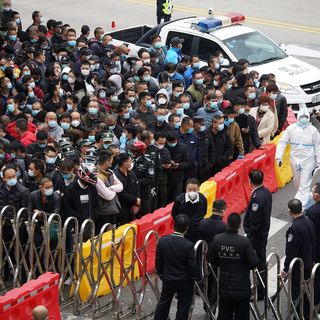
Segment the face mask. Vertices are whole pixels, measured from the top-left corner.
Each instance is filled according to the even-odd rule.
[[[136,75],[132,78],[134,78],[134,81],[139,82],[140,80],[139,76]]]
[[[133,169],[134,165],[132,162],[130,166],[128,169],[130,171]]]
[[[256,93],[249,93],[248,96],[249,101],[250,100],[254,100],[256,97]]]
[[[104,99],[106,98],[106,92],[104,91],[100,91],[99,94],[99,98]]]
[[[197,79],[193,81],[195,82],[194,83],[197,85],[202,85],[204,80],[202,79]]]
[[[204,132],[205,130],[205,126],[203,126],[205,125],[201,126],[199,130],[200,132]]]
[[[13,87],[11,82],[7,83],[7,87],[10,91],[12,88]]]
[[[234,123],[234,118],[228,118],[228,120],[229,124]]]
[[[309,121],[309,119],[305,117],[300,117],[299,121],[299,125],[300,123],[303,127],[304,126],[308,125]]]
[[[194,191],[189,191],[191,192],[187,192],[187,194],[190,200],[193,201],[197,198],[198,194],[198,193]]]
[[[112,102],[118,102],[119,101],[118,96],[111,96],[110,99]]]
[[[74,84],[75,83],[75,79],[71,77],[68,77],[68,83],[70,84]]]
[[[173,148],[174,147],[177,145],[177,141],[176,143],[168,143],[168,146]]]
[[[143,79],[144,82],[149,82],[151,79],[151,77],[149,76],[144,76]]]
[[[78,127],[80,125],[80,121],[78,120],[73,120],[72,119],[71,124],[73,127]]]
[[[220,107],[221,103],[222,105],[223,99],[218,99],[217,102]]]
[[[219,130],[217,131],[222,131],[224,128],[224,124],[219,124],[217,129]]]
[[[152,106],[152,101],[151,100],[147,100],[146,103],[146,107],[151,108]]]
[[[63,74],[62,76],[62,80],[67,81],[68,79],[68,75],[67,74]]]
[[[33,92],[29,92],[28,95],[30,98],[34,98],[35,96],[34,92],[32,91]]]
[[[95,70],[98,70],[100,68],[100,64],[95,64]]]
[[[130,119],[130,113],[128,112],[124,114],[123,117],[125,119]]]
[[[4,159],[5,157],[5,153],[0,153],[0,159]]]
[[[176,114],[179,115],[183,115],[184,113],[184,109],[183,108],[179,108],[176,110]]]
[[[63,130],[69,130],[70,128],[70,124],[65,122],[62,122],[60,125]]]
[[[149,64],[150,63],[150,59],[145,59],[143,63],[145,64]]]
[[[64,94],[64,92],[62,88],[60,88],[59,91],[59,95],[61,98]]]
[[[168,76],[171,78],[176,74],[174,73],[168,73],[167,71]]]
[[[88,112],[92,115],[96,115],[98,113],[98,109],[93,107],[90,107],[88,110]]]
[[[17,178],[14,178],[10,179],[6,182],[8,186],[12,187],[16,185],[17,183]]]
[[[193,128],[188,128],[187,133],[190,134],[193,132]]]
[[[10,153],[11,158],[14,159],[16,158],[16,154],[14,153]]]
[[[17,37],[16,35],[9,35],[8,37],[10,41],[16,41]]]
[[[18,18],[16,19],[15,20],[18,25],[21,24],[21,19]]]
[[[47,196],[51,196],[53,193],[53,188],[48,189],[44,190],[44,195]]]
[[[157,121],[161,123],[163,123],[165,120],[165,116],[163,115],[158,115],[157,117]]]
[[[41,110],[33,110],[31,111],[32,115],[32,116],[36,116],[40,111]]]
[[[219,69],[220,65],[219,63],[215,63],[215,69]]]
[[[48,145],[46,144],[41,144],[37,143],[38,147],[42,149],[43,149]]]
[[[218,87],[219,86],[219,82],[215,80],[214,81],[213,83],[215,87]]]
[[[115,61],[115,63],[118,68],[121,67],[121,61]]]
[[[111,144],[104,143],[103,146],[104,149],[108,149],[108,148],[110,145]]]
[[[31,177],[34,177],[34,175],[33,171],[29,169],[28,171],[28,175]]]
[[[179,124],[181,123],[175,123],[174,127],[176,128],[174,129],[179,129],[181,125]]]
[[[270,97],[273,101],[274,100],[277,98],[277,94],[271,94]]]
[[[71,174],[69,173],[61,173],[62,178],[65,180],[69,180],[71,178]]]
[[[48,164],[54,164],[56,161],[57,157],[49,157],[47,158],[46,158],[45,162]]]
[[[184,92],[176,92],[174,93],[176,98],[177,98]]]
[[[35,82],[32,82],[28,84],[29,87],[33,89],[34,87],[35,89]]]
[[[243,107],[239,109],[238,113],[240,114],[244,114],[245,112],[245,108]]]
[[[225,59],[223,58],[225,57],[220,57],[219,59],[219,63],[222,64],[223,64]]]
[[[114,125],[112,126],[107,127],[109,128],[109,130],[113,131],[114,130],[116,126]]]
[[[259,111],[264,112],[268,111],[269,107],[269,105],[261,105],[260,104]]]
[[[23,76],[30,76],[31,75],[30,71],[24,71],[23,74]],[[29,86],[31,86],[31,83],[29,83]]]
[[[90,70],[84,69],[82,71],[81,69],[81,74],[85,77],[89,76],[90,72]]]
[[[232,88],[232,84],[228,84],[227,86],[227,90],[230,90]]]
[[[0,70],[3,71],[7,70],[6,69],[6,66],[2,66],[4,65],[0,66]]]
[[[165,98],[159,98],[158,101],[159,104],[162,105],[166,104],[167,103],[167,99]]]
[[[52,120],[48,121],[48,126],[51,128],[55,128],[57,124],[57,121],[55,120]]]
[[[70,40],[72,41],[68,41],[68,45],[71,47],[75,47],[76,45],[76,40]]]
[[[128,99],[132,104],[135,100],[135,98],[133,97],[129,97]]]
[[[68,103],[67,104],[67,111],[72,111],[72,105]]]
[[[164,145],[156,145],[156,147],[160,150],[161,150],[166,146]]]
[[[13,104],[8,104],[7,107],[8,112],[10,112],[10,113],[14,112],[15,108]]]
[[[93,72],[95,69],[95,65],[91,65],[90,68],[91,71]]]
[[[210,106],[212,110],[214,110],[218,108],[218,102],[210,102]]]
[[[259,82],[259,80],[260,79],[256,78],[253,80],[256,86],[258,86]]]
[[[199,63],[194,63],[192,64],[192,68],[198,70],[200,67],[200,63],[198,62]]]
[[[190,103],[183,103],[182,105],[184,110],[188,110],[190,107]]]
[[[160,41],[154,43],[154,47],[157,49],[160,49],[161,47],[162,46]]]

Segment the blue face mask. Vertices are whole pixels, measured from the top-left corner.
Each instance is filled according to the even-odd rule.
[[[118,102],[119,101],[118,96],[111,96],[110,98],[111,102]]]
[[[214,110],[218,108],[218,102],[216,101],[214,102],[210,102],[210,106],[212,110]]]
[[[190,134],[193,132],[193,128],[188,128],[187,133]]]
[[[67,81],[68,79],[68,75],[67,74],[63,74],[62,76],[62,80]]]
[[[277,94],[271,94],[270,97],[273,101],[274,100],[277,98]]]
[[[157,49],[160,49],[162,46],[160,41],[154,43],[154,47]]]
[[[51,196],[53,193],[53,188],[48,189],[44,190],[44,195],[47,196]]]
[[[10,179],[6,182],[8,186],[12,187],[16,185],[17,183],[17,178],[14,178]]]
[[[71,174],[69,173],[61,173],[61,177],[62,176],[64,180],[69,180],[71,178]]]
[[[299,119],[299,123],[301,126],[305,126],[309,124],[309,119],[305,117]]]
[[[36,116],[40,111],[41,110],[33,110],[31,111],[32,115],[32,116]]]
[[[89,134],[88,139],[91,143],[94,143],[95,141],[95,136],[94,135],[90,135]]]
[[[72,111],[72,105],[71,104],[67,104],[67,111]]]
[[[10,81],[7,85],[7,87],[10,91],[12,88],[13,87],[11,82]]]
[[[143,79],[144,82],[149,82],[151,79],[151,77],[149,76],[144,76]]]
[[[177,145],[177,141],[176,143],[168,143],[168,146],[173,148],[174,147]]]
[[[130,113],[128,112],[124,114],[123,117],[125,119],[130,119]]]
[[[53,157],[48,157],[50,158],[46,158],[45,162],[48,164],[54,164],[57,158],[58,157],[51,158]]]
[[[163,123],[165,120],[165,116],[163,115],[158,115],[157,117],[157,121],[161,123]]]
[[[201,132],[204,132],[205,130],[205,126],[200,126],[202,127],[198,130]]]
[[[37,143],[38,147],[42,149],[43,149],[48,145],[46,144],[41,144]]]
[[[70,128],[70,123],[62,122],[60,125],[63,130],[69,130]]]
[[[179,124],[181,123],[175,123],[174,127],[176,128],[174,129],[179,129],[181,125]]]
[[[52,120],[48,121],[48,126],[51,128],[55,128],[57,125],[57,121],[55,120]]]
[[[93,107],[90,107],[89,110],[88,110],[91,115],[96,115],[98,113],[98,109]]]
[[[113,131],[114,130],[116,126],[114,125],[112,126],[107,127],[109,128],[109,130]]]
[[[228,118],[228,120],[229,124],[234,123],[234,118]]]
[[[8,37],[10,41],[16,41],[17,40],[17,36],[15,35],[9,35]]]
[[[0,159],[4,159],[5,157],[5,153],[0,153]]]
[[[34,172],[30,169],[29,168],[28,173],[29,177],[34,177]]]
[[[199,63],[194,63],[192,64],[192,68],[198,70],[200,67],[200,63],[198,62]]]
[[[75,47],[76,45],[76,40],[70,40],[72,41],[68,41],[68,45],[71,47]]]
[[[103,147],[105,149],[106,149],[111,145],[109,144],[105,144],[104,142]]]
[[[152,106],[152,101],[151,100],[147,100],[146,103],[146,107],[151,108]]]
[[[7,107],[7,111],[11,113],[14,112],[15,108],[13,104],[8,104]]]
[[[183,104],[183,108],[184,110],[188,110],[190,107],[190,103],[183,103],[182,106]]]
[[[28,95],[30,98],[34,98],[35,96],[34,92],[32,91],[33,92],[29,92]]]
[[[197,79],[193,81],[195,82],[194,83],[197,85],[202,85],[204,80],[202,79]]]
[[[176,114],[179,115],[183,115],[184,113],[184,108],[179,108],[176,110]]]
[[[250,100],[254,100],[256,97],[256,93],[249,93],[248,96],[249,101]]]
[[[244,114],[245,112],[245,108],[243,107],[239,109],[238,113],[240,114]]]

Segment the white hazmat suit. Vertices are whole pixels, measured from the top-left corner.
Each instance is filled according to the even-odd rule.
[[[304,108],[298,111],[297,119],[298,119],[297,123],[290,125],[284,132],[278,143],[275,158],[278,164],[280,163],[284,154],[287,144],[290,144],[291,148],[290,155],[290,160],[294,178],[294,184],[297,190],[295,198],[299,199],[302,203],[304,210],[308,203],[310,195],[310,188],[312,180],[312,175],[315,169],[320,166],[320,135],[316,128],[310,124],[310,117],[308,109]]]

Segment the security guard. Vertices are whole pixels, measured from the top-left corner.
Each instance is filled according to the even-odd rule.
[[[246,233],[258,255],[260,263],[258,268],[263,281],[266,277],[266,272],[265,268],[266,264],[266,249],[270,225],[270,220],[272,208],[272,196],[270,191],[262,185],[264,177],[262,170],[252,170],[249,175],[249,182],[253,189],[249,203],[245,214],[243,227]],[[259,281],[258,288],[258,300],[264,299],[264,289]]]
[[[161,295],[154,314],[154,320],[163,320],[168,318],[171,303],[175,294],[177,294],[178,304],[176,319],[181,320],[187,320],[194,292],[194,281],[199,279],[199,274],[197,266],[193,243],[184,238],[184,236],[187,231],[189,223],[189,218],[185,215],[177,215],[174,221],[174,228],[175,232],[171,235],[160,238],[158,244],[157,244],[155,264],[157,273],[162,281],[162,288]]]
[[[258,257],[249,239],[237,234],[241,224],[241,217],[236,213],[231,213],[227,220],[227,230],[222,234],[215,236],[209,251],[209,261],[215,266],[220,268],[219,287],[219,311],[218,320],[233,319],[250,320],[250,298],[251,294],[250,275],[250,270],[256,268],[259,264]]]
[[[314,260],[314,256],[316,241],[316,231],[313,222],[302,213],[302,202],[298,199],[293,199],[288,202],[288,211],[293,220],[293,221],[286,233],[286,248],[285,250],[286,256],[284,264],[284,268],[281,274],[283,278],[286,278],[291,261],[295,258],[301,258],[304,265],[304,281],[310,278],[311,273]],[[292,300],[294,301],[300,296],[300,271],[299,264],[297,263],[293,266],[292,277]],[[304,318],[309,320],[309,305],[308,300],[305,295],[304,300]]]
[[[140,217],[151,212],[152,198],[155,192],[155,166],[152,160],[145,156],[146,144],[141,141],[137,140],[138,141],[134,142],[130,148],[130,150],[134,157],[134,165],[133,170],[138,178],[138,182],[140,187],[141,201],[141,209],[140,214],[139,212]]]
[[[173,13],[173,5],[172,0],[157,0],[157,24],[160,24],[162,19],[164,19],[164,22],[170,21],[172,13]]]

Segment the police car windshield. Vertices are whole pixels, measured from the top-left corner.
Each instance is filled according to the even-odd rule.
[[[267,38],[260,33],[256,31],[251,33],[241,34],[241,35],[226,39],[222,42],[230,49],[230,51],[234,54],[238,60],[244,58],[242,59],[247,59],[250,63],[250,65],[257,65],[280,59],[287,57],[287,56],[283,51]]]

